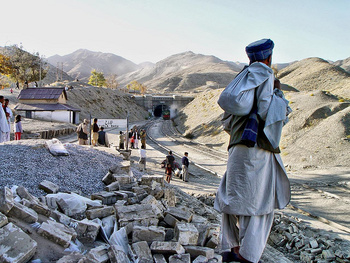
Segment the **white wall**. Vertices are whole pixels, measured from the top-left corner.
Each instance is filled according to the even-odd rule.
[[[70,111],[34,111],[36,112],[32,112],[32,118],[35,119],[40,119],[50,121],[54,121],[65,122],[70,123],[71,121],[70,115]]]

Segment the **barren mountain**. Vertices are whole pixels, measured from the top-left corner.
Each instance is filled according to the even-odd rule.
[[[111,74],[115,74],[120,75],[137,70],[139,66],[132,62],[122,57],[109,53],[95,52],[84,49],[80,49],[72,53],[64,56],[56,55],[48,58],[49,63],[56,66],[61,67],[63,62],[63,71],[67,72],[70,76],[76,79],[82,80],[86,80],[91,76],[91,71],[95,69],[98,71],[103,72],[105,76]]]
[[[339,97],[346,98],[350,98],[350,74],[343,69],[337,66],[335,66],[324,60],[319,58],[309,58],[296,62],[278,72],[278,77],[282,83],[286,84],[300,91],[310,91],[319,90],[328,91]]]
[[[348,167],[348,157],[350,153],[350,99],[339,99],[338,95],[349,98],[349,75],[342,70],[320,59],[311,58],[292,64],[280,72],[282,82],[294,87],[294,89],[284,85],[289,90],[284,90],[286,98],[290,101],[290,105],[293,110],[289,117],[290,121],[284,127],[280,146],[284,162],[290,169],[327,168],[338,166]],[[223,89],[218,89],[199,94],[193,101],[180,111],[179,115],[174,121],[178,129],[184,134],[191,134],[195,140],[226,150],[228,144],[229,136],[222,130],[221,121],[223,110],[218,106],[217,101]]]
[[[137,71],[126,74],[119,77],[120,86],[124,86],[134,80],[135,80],[146,85],[147,89],[157,93],[161,93],[170,92],[174,93],[185,92],[195,92],[202,91],[208,88],[221,88],[227,85],[232,79],[241,69],[236,63],[223,61],[213,56],[207,56],[193,53],[189,51],[171,56],[158,62],[152,67],[143,68]]]
[[[348,58],[343,60],[339,60],[333,63],[333,64],[342,68],[349,73],[350,73],[350,57]]]

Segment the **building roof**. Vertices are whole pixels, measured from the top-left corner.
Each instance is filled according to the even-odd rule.
[[[29,88],[21,90],[20,95],[19,93],[18,98],[19,100],[23,99],[27,100],[34,99],[32,100],[45,99],[45,100],[52,99],[57,99],[61,96],[62,92],[67,100],[67,95],[65,89],[60,87],[54,87],[46,88],[48,87],[44,88]]]
[[[80,109],[76,108],[73,107],[67,104],[62,104],[58,103],[54,104],[26,104],[18,103],[15,107],[16,110],[19,111],[60,111],[58,110],[65,111],[79,111],[80,113]]]

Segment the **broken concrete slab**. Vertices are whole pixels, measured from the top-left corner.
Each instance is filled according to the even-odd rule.
[[[125,195],[117,195],[116,192],[112,192],[103,191],[96,193],[95,193],[91,195],[91,199],[94,200],[99,200],[101,201],[103,205],[111,205],[117,202],[117,200],[125,200]]]
[[[187,222],[191,222],[193,215],[193,213],[188,209],[184,207],[167,207],[169,208],[165,211],[165,215],[168,214],[169,214],[175,217],[176,218],[181,221],[182,220]]]
[[[81,253],[77,252],[73,252],[73,253],[66,255],[59,259],[56,263],[76,263],[80,262],[80,260],[84,257]],[[85,263],[85,261],[83,262]]]
[[[103,218],[114,214],[115,212],[115,210],[113,206],[104,206],[106,207],[90,209],[85,211],[86,217],[90,220],[92,220],[96,218]]]
[[[172,189],[164,189],[164,200],[166,203],[168,208],[169,207],[175,207],[176,203],[176,198],[175,191]]]
[[[153,181],[154,182],[159,183],[162,188],[164,185],[164,179],[163,179],[164,177],[160,175],[143,175],[141,178],[141,184],[144,185],[152,186]]]
[[[143,263],[151,263],[155,262],[153,260],[152,254],[147,242],[145,241],[141,241],[132,244],[132,249],[134,253],[137,257],[138,262]]]
[[[8,223],[8,219],[5,215],[0,212],[0,228],[7,224]]]
[[[14,204],[14,200],[12,192],[7,186],[0,188],[0,212],[4,213],[5,215],[10,211]]]
[[[191,259],[190,254],[176,254],[169,257],[169,263],[191,263]]]
[[[17,195],[21,198],[23,199],[27,199],[29,201],[33,203],[38,203],[39,201],[40,200],[31,194],[29,192],[26,188],[22,186],[18,186],[16,190]]]
[[[153,257],[154,263],[167,263],[167,262],[163,254],[154,254]]]
[[[120,186],[119,188],[119,182],[113,182],[109,184],[105,187],[105,190],[108,192],[116,191],[119,190]]]
[[[42,236],[55,243],[65,248],[69,247],[70,243],[72,239],[73,235],[66,233],[69,231],[63,231],[63,227],[57,227],[59,223],[51,223],[44,222],[39,228],[37,232]]]
[[[8,223],[8,224],[1,228],[0,229],[0,246],[1,250],[0,257],[0,262],[7,263],[23,263],[27,262],[32,258],[36,251],[37,247],[37,243],[18,227],[12,223]]]
[[[49,208],[49,207],[42,203],[41,202],[29,201],[26,199],[22,199],[21,203],[25,206],[29,208],[34,210],[37,213],[45,216],[48,217],[50,216],[52,211]]]
[[[78,239],[80,240],[88,242],[94,242],[98,234],[100,227],[100,225],[99,224],[87,219],[83,219],[83,220],[77,222],[76,233],[77,231]]]
[[[7,215],[11,217],[14,217],[22,220],[28,223],[35,223],[38,219],[38,214],[32,209],[25,206],[19,203],[15,202],[12,208],[8,213]]]
[[[178,222],[180,222],[179,220],[170,214],[166,214],[165,218],[164,216],[164,221],[170,226],[174,228]]]
[[[109,245],[102,245],[91,249],[84,257],[83,260],[82,260],[77,263],[105,263],[109,262],[109,258],[108,253]]]
[[[199,233],[197,229],[193,224],[189,223],[177,223],[174,230],[175,238],[181,245],[197,245],[198,237],[199,237]]]
[[[194,258],[200,255],[204,256],[208,259],[212,259],[214,256],[214,249],[209,248],[205,247],[195,246],[184,246],[185,251],[190,254],[192,258]]]
[[[194,259],[192,263],[207,263],[208,261],[208,259],[204,256],[200,255]]]
[[[41,189],[45,191],[46,193],[53,194],[57,193],[59,190],[59,186],[55,184],[54,183],[47,180],[42,181],[39,185],[39,189]]]
[[[152,253],[159,254],[181,254],[185,253],[185,250],[183,246],[178,242],[171,242],[173,241],[168,242],[164,241],[165,242],[159,241],[153,241],[150,247]]]
[[[164,227],[152,226],[147,227],[139,226],[135,226],[133,227],[132,236],[132,241],[133,243],[141,241],[145,241],[150,243],[153,241],[164,241],[165,239],[165,229]]]
[[[109,249],[108,250],[108,255],[111,262],[112,263],[130,262],[130,260],[127,255],[122,249],[120,246],[115,245],[111,245]]]

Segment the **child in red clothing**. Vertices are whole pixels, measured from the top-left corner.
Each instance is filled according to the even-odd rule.
[[[169,162],[166,166],[165,171],[166,176],[166,180],[169,184],[172,176],[172,167],[170,163]]]

